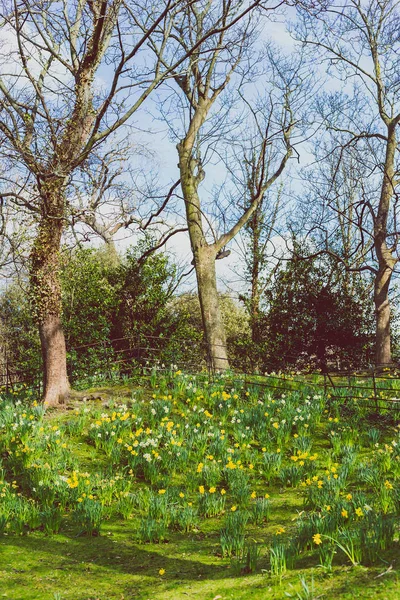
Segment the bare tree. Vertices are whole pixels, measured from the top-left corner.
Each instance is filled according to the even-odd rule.
[[[229,211],[234,215],[241,214],[251,207],[258,195],[261,182],[268,180],[268,174],[274,172],[281,158],[281,149],[276,142],[281,132],[282,123],[278,113],[284,104],[284,95],[289,93],[293,105],[293,95],[300,83],[303,90],[305,77],[301,68],[301,58],[295,61],[282,58],[276,63],[277,50],[270,49],[267,55],[269,63],[273,63],[279,74],[262,94],[258,94],[252,105],[244,98],[249,114],[244,127],[229,144],[229,151],[225,161],[230,177],[230,185],[225,183],[225,195],[229,195]],[[252,341],[256,344],[259,340],[259,321],[262,296],[274,265],[279,259],[273,240],[278,233],[278,223],[281,219],[285,201],[283,195],[283,181],[277,186],[272,186],[260,197],[254,211],[236,240],[242,268],[242,280],[249,290],[248,295],[239,294],[245,302],[249,311]],[[220,212],[220,220],[226,221],[226,205],[222,205]],[[265,138],[269,138],[264,151],[259,153]],[[299,91],[297,90],[296,110],[299,108]],[[295,141],[292,132],[291,142],[293,148]]]
[[[250,289],[248,296],[242,296],[247,305],[250,317],[251,337],[253,343],[257,344],[260,340],[259,324],[261,311],[262,296],[275,265],[276,252],[273,239],[276,235],[279,218],[283,202],[283,188],[281,184],[278,189],[264,195],[258,207],[245,227],[242,246],[240,248],[241,261],[245,266],[244,278]],[[252,197],[253,191],[249,186],[249,196]]]
[[[162,246],[174,235],[184,229],[176,218],[177,189],[179,185],[179,181],[167,186],[159,182],[158,165],[155,161],[155,156],[143,145],[132,145],[128,139],[123,143],[117,143],[103,155],[93,151],[89,159],[84,162],[76,172],[70,209],[69,222],[74,244],[80,245],[90,241],[95,237],[100,238],[107,245],[109,256],[116,265],[120,261],[116,247],[116,238],[146,237],[152,243],[146,252],[146,256]]]
[[[358,208],[361,221],[361,231],[372,239],[373,262],[367,261],[363,267],[374,273],[374,299],[376,318],[376,365],[385,365],[391,363],[390,312],[389,293],[390,285],[398,259],[398,187],[399,183],[398,134],[400,119],[399,85],[400,59],[397,51],[400,27],[399,0],[347,0],[344,4],[332,2],[326,11],[312,17],[301,10],[301,24],[294,29],[294,36],[318,56],[318,61],[325,61],[328,73],[340,83],[342,89],[326,94],[319,108],[325,125],[337,135],[336,157],[338,162],[332,177],[340,173],[340,166],[347,149],[357,149],[358,159],[364,160],[370,167],[369,181],[378,182],[377,193],[362,194],[362,200]]]
[[[19,204],[18,214],[15,209],[15,200],[18,204],[18,193],[20,186],[9,176],[10,162],[8,159],[0,162],[0,277],[7,279],[20,275],[22,271],[26,270],[26,259],[32,240],[32,230],[33,220],[29,210],[26,210],[24,203]]]
[[[313,166],[304,171],[304,187],[298,196],[296,204],[296,217],[291,224],[292,232],[297,239],[311,237],[316,251],[329,254],[336,261],[346,293],[351,294],[354,281],[358,281],[361,273],[371,275],[370,270],[374,263],[373,223],[370,214],[365,212],[365,203],[368,198],[376,197],[379,190],[379,181],[371,176],[371,166],[368,162],[368,154],[361,147],[345,146],[346,142],[341,135],[339,140],[335,131],[331,137],[329,133],[315,145],[313,152],[315,160]],[[338,152],[341,156],[338,162]]]
[[[166,67],[164,56],[173,29],[192,6],[204,4],[203,0],[162,0],[156,7],[151,0],[142,2],[114,0],[82,0],[51,2],[22,0],[18,5],[8,0],[4,0],[0,9],[0,20],[3,26],[4,41],[0,49],[0,131],[6,140],[1,153],[12,158],[14,181],[24,181],[13,195],[15,204],[20,203],[35,216],[37,233],[30,255],[30,273],[32,308],[39,327],[44,367],[44,400],[47,405],[57,405],[67,397],[69,389],[66,367],[66,348],[61,322],[61,297],[58,273],[60,243],[69,219],[74,180],[77,171],[112,134],[122,128],[164,78],[177,71],[187,56],[198,49],[203,40],[198,39]],[[145,50],[151,36],[153,48],[158,49],[156,59]],[[243,15],[253,9],[257,2],[243,4]],[[223,31],[230,25],[222,22],[220,26]],[[236,19],[240,21],[242,14],[236,13]]]
[[[216,157],[216,144],[224,139],[232,139],[233,119],[240,123],[242,116],[236,104],[238,98],[228,93],[228,85],[233,81],[231,90],[240,88],[245,81],[255,75],[252,69],[252,61],[257,62],[258,57],[252,56],[252,43],[257,31],[256,20],[253,14],[228,29],[224,28],[225,24],[236,21],[235,15],[242,10],[243,1],[237,1],[219,5],[205,4],[202,10],[191,5],[182,15],[182,22],[172,31],[176,47],[172,47],[174,57],[187,54],[186,47],[196,45],[198,50],[181,63],[180,70],[172,72],[175,84],[164,99],[162,109],[177,145],[181,185],[196,275],[204,329],[210,363],[213,369],[222,370],[229,366],[225,333],[218,300],[215,260],[224,255],[225,247],[251,218],[265,194],[282,173],[292,153],[291,137],[295,123],[291,104],[298,87],[298,80],[288,84],[280,95],[278,109],[270,111],[274,115],[269,121],[259,125],[257,144],[254,150],[258,167],[252,190],[254,195],[239,213],[227,207],[227,230],[218,236],[214,230],[212,215],[207,209],[207,204],[201,197],[201,187],[205,177],[205,167],[211,157]],[[267,171],[270,144],[276,145],[274,167]],[[281,78],[277,62],[272,68],[276,80]],[[268,4],[270,11],[275,10],[276,6]],[[215,35],[209,35],[209,31],[216,31]],[[178,111],[180,121],[175,117]],[[206,42],[197,43],[205,38]]]

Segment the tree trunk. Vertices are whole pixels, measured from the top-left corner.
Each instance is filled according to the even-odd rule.
[[[39,329],[43,361],[44,403],[48,406],[56,406],[62,404],[67,400],[69,393],[69,385],[67,373],[66,356],[66,346],[60,316],[51,314],[44,317],[39,324]]]
[[[46,193],[44,204],[48,209],[46,213],[42,215],[38,230],[38,234],[33,246],[31,254],[30,277],[30,292],[31,304],[35,320],[38,324],[41,343],[43,362],[44,404],[48,406],[56,406],[65,402],[69,391],[66,362],[66,345],[61,323],[61,288],[59,276],[59,255],[63,225],[62,217],[59,216],[62,203],[59,199],[57,204],[51,202],[51,195]],[[53,182],[54,189],[58,187],[59,183]]]
[[[206,341],[209,364],[212,370],[221,371],[228,369],[229,365],[227,352],[225,330],[219,305],[216,277],[215,262],[218,249],[212,244],[208,244],[203,230],[202,215],[198,193],[198,187],[204,176],[201,166],[192,155],[192,144],[185,139],[177,145],[179,157],[179,166],[181,177],[181,185],[185,203],[186,215],[194,262],[198,287],[198,292],[202,316],[203,329]]]
[[[378,211],[374,223],[374,244],[379,267],[375,277],[374,288],[374,297],[376,320],[376,334],[375,361],[377,367],[390,364],[391,360],[390,310],[389,295],[389,288],[392,275],[397,259],[393,255],[393,249],[389,248],[386,241],[388,233],[387,226],[389,211],[395,187],[395,157],[397,146],[396,130],[397,122],[393,121],[388,125],[385,164]]]
[[[328,373],[327,364],[326,348],[325,341],[323,340],[318,340],[317,338],[316,354],[318,366],[322,373]]]
[[[260,295],[259,285],[260,265],[260,236],[259,215],[259,211],[256,210],[248,224],[247,228],[250,233],[251,239],[250,269],[251,283],[250,314],[250,322],[252,343],[257,344],[259,341],[259,317]]]
[[[196,273],[203,324],[207,347],[208,358],[210,366],[214,371],[223,371],[229,368],[229,363],[227,353],[225,331],[220,308],[219,303],[216,279],[215,260],[215,251],[212,247],[201,247],[194,252]]]
[[[251,287],[250,314],[251,337],[254,344],[258,344],[260,340],[260,328],[259,324],[260,314],[260,301],[259,278],[259,260],[255,257],[253,260]]]
[[[392,269],[385,267],[376,274],[374,289],[374,296],[376,323],[376,335],[375,362],[377,367],[387,365],[391,363],[391,346],[390,323],[390,305],[388,295],[390,281],[392,273]]]

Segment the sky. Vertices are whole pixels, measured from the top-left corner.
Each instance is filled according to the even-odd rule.
[[[158,164],[158,174],[160,182],[166,186],[179,178],[179,172],[177,166],[178,161],[175,143],[170,140],[166,125],[159,121],[154,119],[157,109],[154,95],[145,103],[144,108],[134,116],[133,123],[140,130],[137,134],[137,143],[142,143],[152,149],[156,149],[156,160]],[[239,256],[235,250],[236,245],[233,241],[229,247],[231,251],[230,257],[215,262],[220,289],[226,291],[243,291],[242,267]],[[261,33],[261,41],[272,40],[286,52],[293,51],[294,44],[286,29],[285,18],[277,16],[274,21],[265,21],[264,28]],[[175,257],[179,264],[190,266],[192,256],[188,234],[180,233],[169,240],[164,248]],[[209,196],[212,192],[213,185],[221,179],[221,165],[207,165],[206,170],[207,177],[202,188],[202,195]],[[13,35],[7,28],[2,28],[1,48],[5,55],[16,48],[16,41]],[[122,229],[116,240],[121,253],[136,240],[135,234],[127,236],[127,230]],[[106,69],[101,69],[98,74],[96,83],[99,89],[107,80],[108,74]],[[61,84],[67,83],[69,75],[62,67],[58,67],[57,76]],[[183,289],[195,290],[195,278],[194,274],[183,283]],[[40,71],[40,66],[33,57],[28,65],[32,73],[38,75]],[[0,66],[0,74],[10,73],[10,68],[8,64],[3,62]],[[295,14],[295,10],[288,8],[286,17],[293,18]],[[279,237],[273,240],[278,247],[282,242]],[[184,208],[182,200],[180,208],[183,216]],[[21,86],[21,81],[16,84]]]
[[[142,134],[143,142],[152,145],[156,139],[160,179],[168,183],[179,179],[178,160],[175,144],[169,138],[167,128],[162,122],[153,120],[157,112],[157,107],[153,96],[141,112],[138,124],[142,131],[152,130],[156,133],[150,135]],[[232,253],[226,258],[216,261],[216,269],[219,289],[234,296],[239,292],[243,292],[246,286],[244,281],[243,262],[240,255],[237,251],[237,245],[234,240],[228,245]],[[292,7],[286,10],[287,19],[280,15],[273,21],[266,21],[262,34],[263,41],[269,40],[280,46],[285,53],[293,52],[295,46],[294,42],[287,30],[287,20],[295,18],[295,11]],[[171,238],[165,246],[165,250],[175,257],[179,264],[186,265],[188,271],[193,257],[191,251],[188,233],[179,233]],[[202,189],[204,195],[210,194],[213,186],[220,176],[221,166],[207,165],[206,170],[206,179]],[[122,251],[135,240],[135,236],[127,236],[125,229],[117,238],[118,247]],[[196,286],[195,274],[194,272],[182,282],[181,291],[194,291]],[[284,252],[285,244],[280,236],[274,236],[272,242],[278,250]],[[181,210],[184,215],[183,201],[181,202]],[[307,155],[305,147],[302,154]]]

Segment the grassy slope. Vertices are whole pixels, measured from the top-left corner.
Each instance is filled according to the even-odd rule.
[[[132,540],[132,528],[114,524],[106,528],[103,535],[98,538],[73,538],[64,534],[50,538],[37,534],[24,537],[10,536],[1,540],[0,596],[17,600],[53,600],[58,592],[63,600],[124,600],[149,598],[163,600],[193,599],[210,600],[219,595],[225,600],[239,600],[285,598],[285,591],[294,594],[295,589],[300,590],[298,574],[304,574],[309,585],[311,581],[310,569],[290,572],[283,580],[281,586],[274,584],[267,575],[241,576],[233,573],[229,561],[213,556],[212,552],[216,539],[212,537],[193,536],[189,539],[178,534],[173,536],[168,544],[154,545],[136,545]],[[366,569],[362,567],[335,567],[333,575],[326,575],[316,567],[313,571],[316,594],[328,599],[340,598],[344,599],[369,598],[397,600],[400,596],[400,584],[397,573],[393,571],[381,577],[376,577],[387,569],[383,566]],[[163,577],[158,575],[159,568],[164,568],[166,572]]]
[[[294,597],[301,588],[299,577],[304,576],[309,585],[314,577],[315,594],[307,596],[304,592],[298,598],[352,599],[361,598],[400,600],[400,585],[396,569],[400,556],[393,553],[384,555],[382,564],[370,568],[360,567],[336,566],[332,574],[326,574],[317,567],[315,558],[306,557],[299,561],[299,569],[290,572],[284,577],[281,586],[267,575],[240,575],[231,560],[218,558],[219,522],[216,518],[201,522],[198,532],[189,534],[171,533],[168,543],[139,545],[134,540],[135,523],[119,521],[108,522],[104,525],[101,537],[76,537],[76,530],[64,528],[61,534],[50,537],[38,532],[25,536],[8,535],[0,538],[0,597],[16,600],[142,600],[149,599],[170,600],[191,599],[212,600],[218,596],[223,600],[263,600],[288,597],[286,591]],[[275,500],[270,522],[262,531],[263,538],[282,524],[290,530],[292,521],[301,507],[301,499],[297,491],[288,489],[280,492],[279,499]],[[95,463],[97,469],[106,457],[92,446],[77,444],[70,449],[79,456],[82,468],[88,468]],[[57,422],[70,418],[70,413],[51,414],[47,417]],[[266,567],[265,558],[261,557],[258,572]],[[394,568],[380,578],[389,565]],[[165,569],[165,576],[159,576],[159,569]],[[253,534],[260,537],[259,527]]]

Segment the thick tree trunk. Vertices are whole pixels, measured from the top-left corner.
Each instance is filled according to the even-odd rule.
[[[195,265],[199,297],[202,315],[203,325],[206,340],[208,357],[209,363],[211,368],[216,371],[223,371],[229,368],[229,364],[227,352],[225,330],[219,304],[216,279],[215,260],[215,251],[211,246],[199,248],[195,253]]]
[[[209,365],[213,370],[222,371],[229,368],[229,364],[227,352],[225,330],[219,305],[216,277],[215,262],[218,249],[212,244],[208,244],[203,230],[202,215],[198,193],[198,186],[204,177],[204,173],[192,155],[193,140],[189,143],[187,139],[177,145],[179,157],[179,166],[181,177],[181,183],[184,199],[189,233],[194,259],[202,317],[204,335],[206,340]]]
[[[69,393],[69,385],[67,373],[66,356],[66,346],[60,316],[51,314],[44,317],[39,324],[39,329],[43,361],[44,402],[47,406],[56,406],[63,403],[67,400]]]
[[[375,277],[374,288],[374,297],[376,321],[376,334],[375,361],[377,367],[390,364],[391,360],[390,308],[389,297],[389,288],[392,275],[397,259],[393,255],[393,249],[387,246],[387,226],[389,211],[395,187],[395,157],[397,146],[396,130],[397,122],[393,121],[388,124],[387,133],[387,140],[384,173],[378,210],[374,223],[374,244],[379,266]]]
[[[50,208],[39,223],[38,234],[33,246],[31,254],[30,277],[30,289],[31,305],[35,319],[38,324],[41,343],[43,362],[44,404],[48,406],[56,406],[65,402],[69,391],[66,362],[66,347],[61,322],[61,287],[59,277],[59,255],[63,225],[62,217],[59,216],[62,203],[51,203],[51,196],[48,192],[45,197],[44,205]],[[58,187],[59,183],[53,182],[54,189]]]
[[[390,306],[388,294],[392,272],[391,268],[387,268],[380,269],[375,278],[374,293],[375,312],[376,324],[376,336],[375,341],[376,345],[375,352],[375,362],[377,367],[387,365],[392,362],[391,353],[390,315]]]

